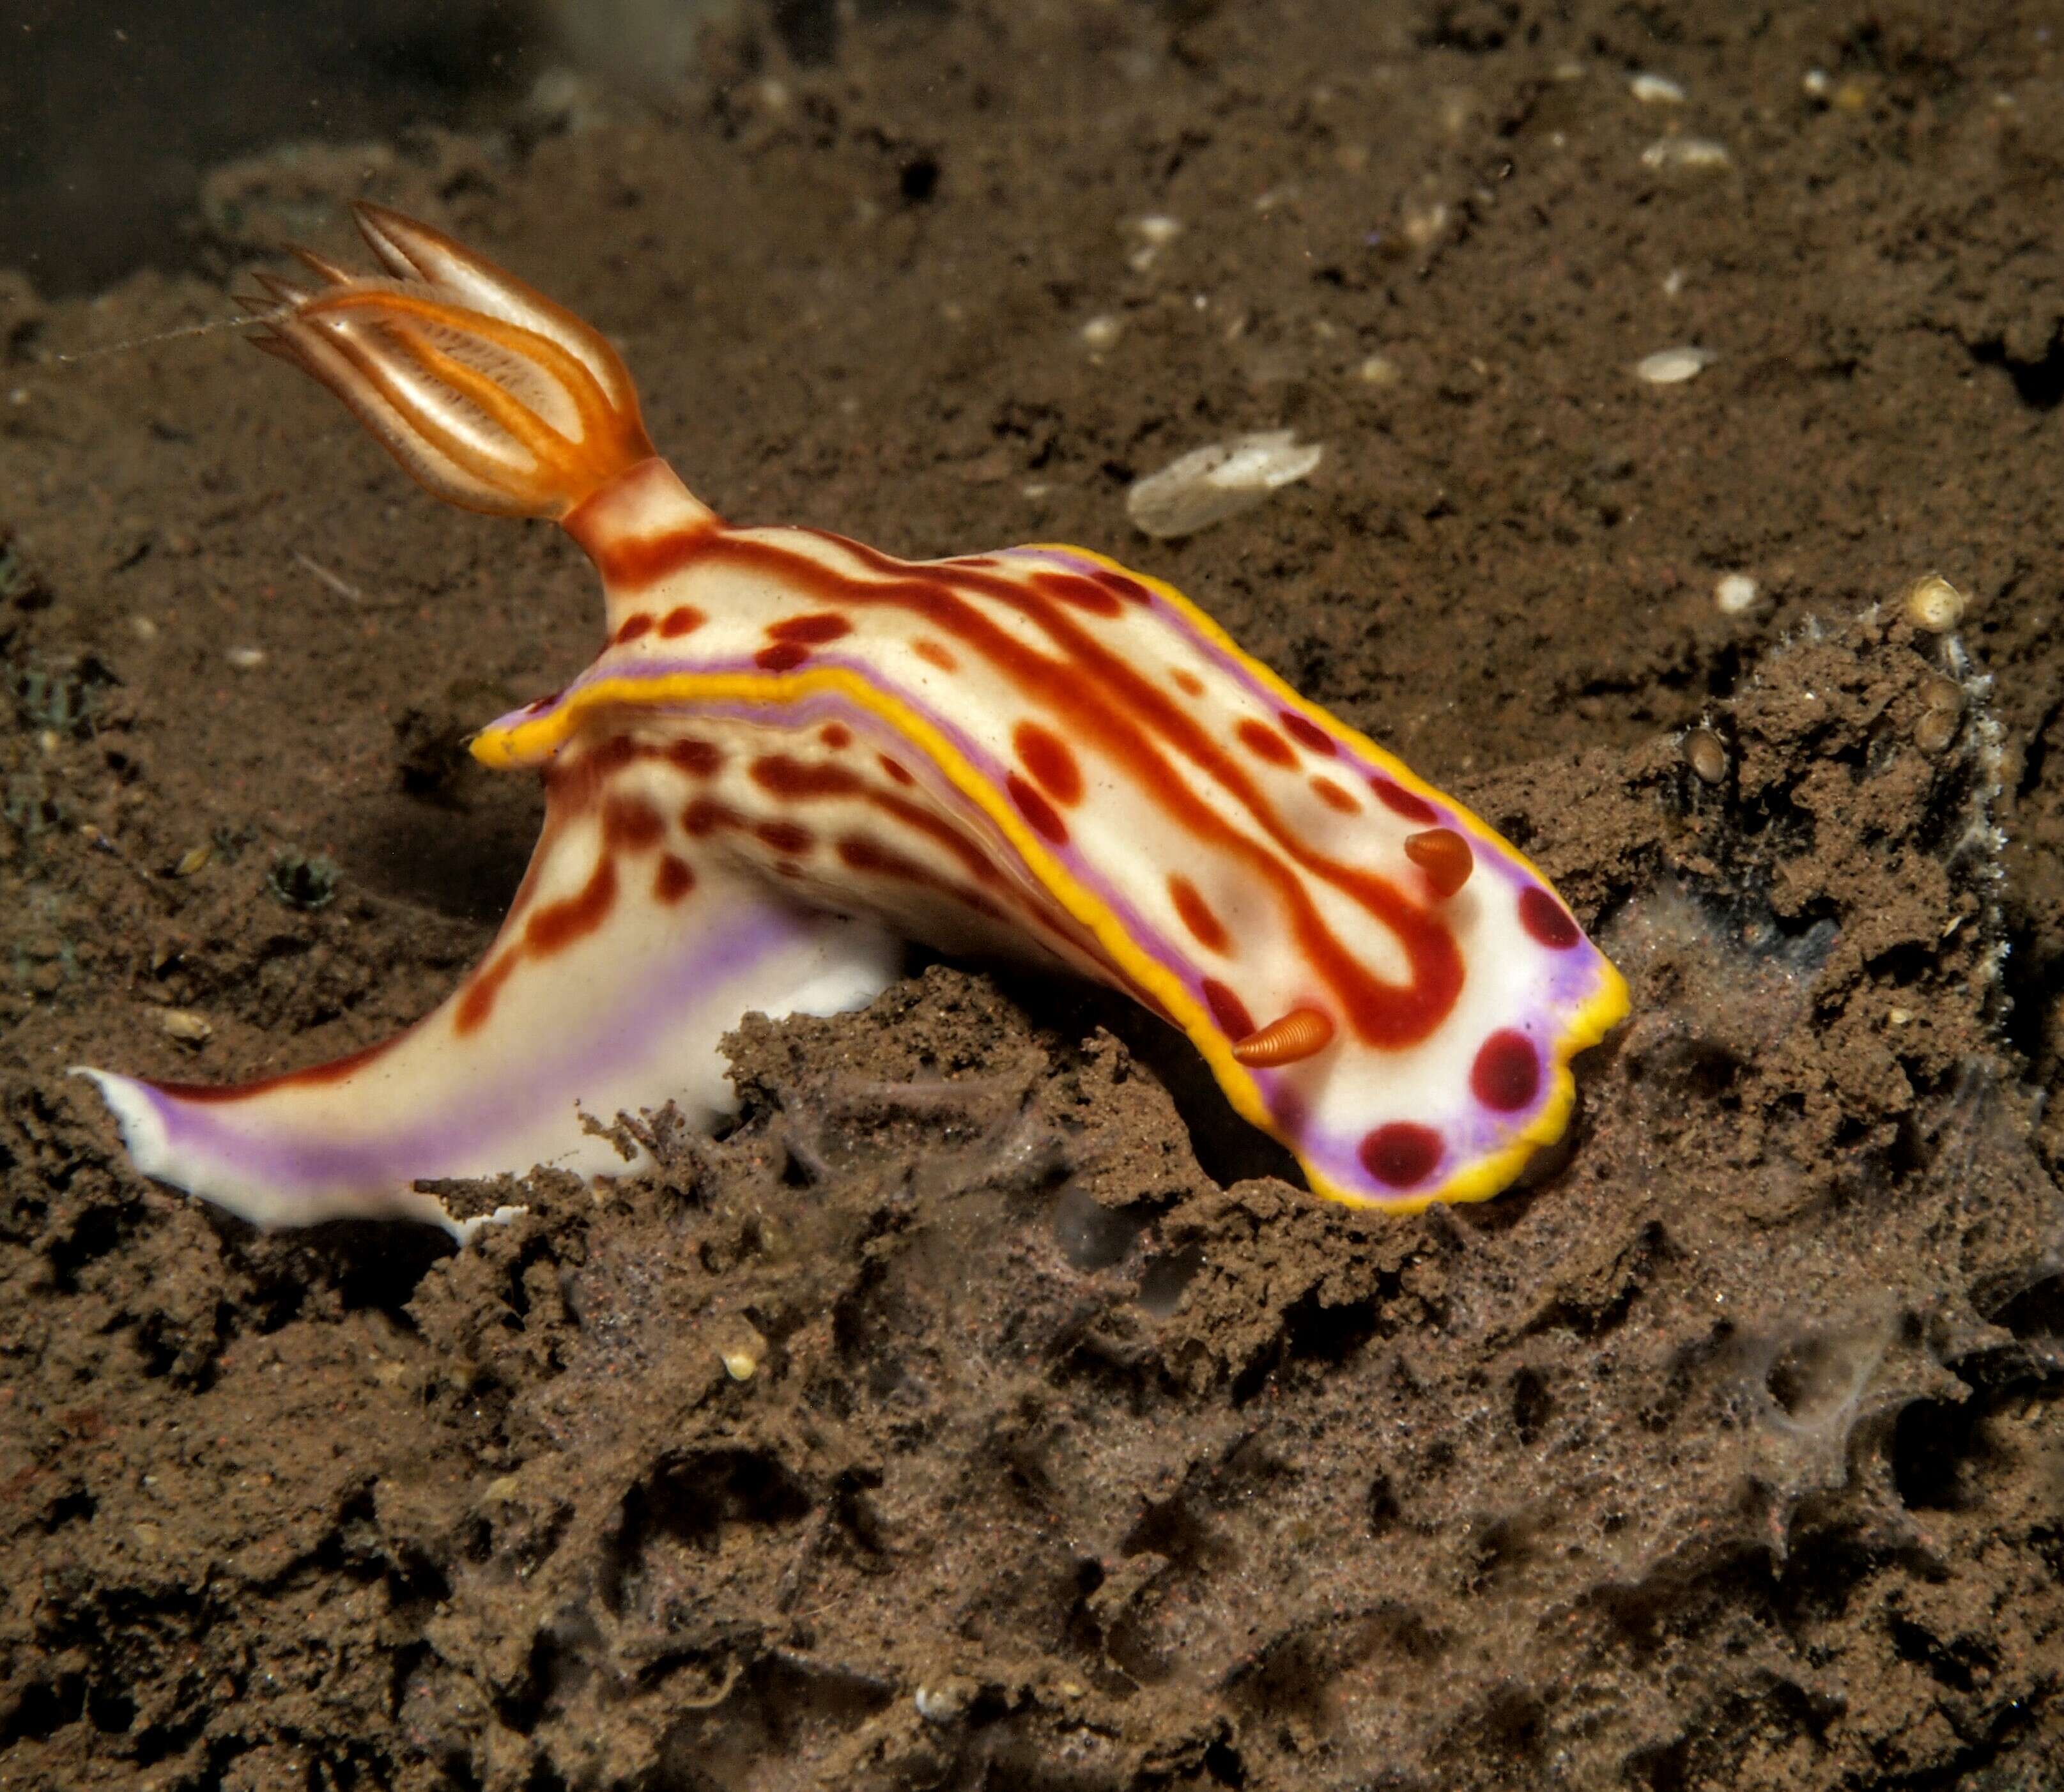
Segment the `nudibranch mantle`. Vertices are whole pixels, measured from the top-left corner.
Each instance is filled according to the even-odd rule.
[[[359,278],[309,256],[326,289],[275,289],[291,305],[272,345],[337,389],[420,481],[455,502],[559,519],[602,574],[610,638],[597,661],[565,689],[493,722],[473,744],[484,764],[537,770],[548,791],[545,830],[510,916],[486,957],[442,1007],[397,1039],[350,1060],[236,1090],[163,1087],[95,1072],[141,1168],[265,1223],[366,1211],[440,1215],[413,1181],[561,1162],[590,1175],[625,1166],[583,1120],[676,1101],[704,1119],[728,1105],[717,1041],[748,1011],[826,1012],[865,1002],[896,975],[896,938],[1063,967],[1115,987],[1183,1029],[1240,1113],[1292,1148],[1320,1194],[1397,1211],[1493,1195],[1568,1123],[1573,1058],[1625,1015],[1625,985],[1530,862],[1476,817],[1282,682],[1171,587],[1077,547],[1042,546],[913,563],[823,532],[727,527],[651,451],[621,363],[589,327],[424,225],[365,207],[360,223],[393,278]]]

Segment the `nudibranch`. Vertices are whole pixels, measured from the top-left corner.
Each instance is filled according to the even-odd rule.
[[[542,833],[506,920],[484,959],[439,1008],[393,1039],[337,1061],[233,1088],[158,1084],[92,1070],[140,1169],[263,1225],[385,1213],[452,1222],[420,1181],[559,1166],[591,1177],[627,1168],[596,1124],[672,1102],[705,1125],[732,1104],[719,1042],[748,1011],[829,1013],[865,1003],[897,975],[901,941],[1063,968],[1120,990],[1187,1034],[1238,1112],[1290,1147],[1320,1195],[1396,1211],[1493,1195],[1568,1123],[1572,1059],[1625,1014],[1624,983],[1533,866],[1481,821],[1280,680],[1171,587],[1079,547],[1039,545],[918,563],[804,527],[733,528],[695,498],[651,446],[622,360],[595,329],[438,232],[383,208],[359,206],[357,222],[385,273],[365,276],[301,251],[318,287],[272,281],[262,345],[327,385],[425,487],[462,507],[558,521],[593,560],[607,599],[607,645],[572,684],[487,725],[471,749],[489,767],[534,769],[546,789]]]

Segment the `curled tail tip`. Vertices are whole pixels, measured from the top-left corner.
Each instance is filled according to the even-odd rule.
[[[258,276],[269,300],[246,300],[268,327],[256,345],[295,364],[331,389],[421,485],[461,507],[506,515],[560,517],[653,454],[627,369],[601,333],[440,232],[387,208],[361,203],[353,210],[382,272],[362,276],[310,250],[293,252],[321,284],[312,289],[271,274]]]

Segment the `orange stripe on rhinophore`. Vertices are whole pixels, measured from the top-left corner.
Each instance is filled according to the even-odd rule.
[[[409,430],[424,438],[435,450],[471,476],[499,490],[535,502],[538,494],[536,482],[513,479],[510,471],[427,410],[370,349],[347,334],[325,334],[321,340],[341,354],[369,388],[377,393]]]
[[[565,461],[578,446],[491,377],[470,367],[438,348],[414,329],[395,326],[389,333],[422,369],[476,403],[514,438],[542,464]],[[579,394],[569,394],[578,409]],[[583,411],[583,425],[589,421]]]

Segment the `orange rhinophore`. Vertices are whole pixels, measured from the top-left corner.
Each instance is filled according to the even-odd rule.
[[[270,275],[260,276],[276,305],[260,308],[270,329],[256,345],[300,366],[335,393],[417,481],[440,498],[476,511],[558,519],[654,454],[627,371],[613,348],[591,326],[433,228],[381,207],[354,208],[361,232],[386,270],[385,276],[357,276],[305,249],[295,252],[328,285],[313,294]]]

